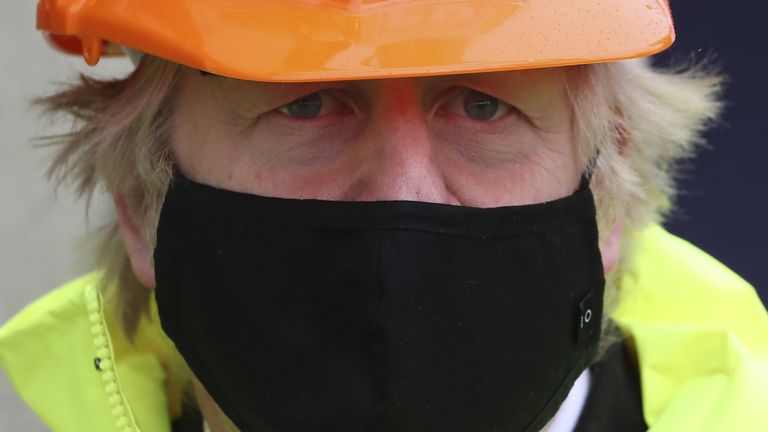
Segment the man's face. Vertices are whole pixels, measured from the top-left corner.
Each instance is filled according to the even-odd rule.
[[[577,188],[583,167],[579,166],[573,131],[573,118],[566,91],[565,69],[544,69],[498,73],[380,80],[291,84],[259,83],[202,75],[192,70],[184,71],[180,85],[172,142],[174,157],[184,173],[194,180],[230,190],[277,197],[335,200],[411,200],[479,207],[489,207],[544,202],[569,195]]]
[[[577,189],[582,172],[573,131],[573,116],[568,98],[564,68],[455,76],[299,84],[256,83],[202,75],[192,70],[183,71],[176,103],[172,139],[173,158],[185,175],[198,182],[230,190],[277,197],[335,200],[411,200],[479,207],[488,207],[537,203],[568,196]],[[120,210],[121,227],[135,273],[146,286],[154,287],[154,271],[151,265],[151,247],[140,240],[125,211]],[[236,430],[198,382],[194,390],[202,413],[213,431]]]

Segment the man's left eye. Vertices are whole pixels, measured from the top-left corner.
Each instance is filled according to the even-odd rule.
[[[514,110],[513,106],[490,95],[474,90],[467,89],[457,95],[457,97],[450,102],[449,107],[453,112],[457,114],[475,121],[489,121],[497,119],[505,115]]]

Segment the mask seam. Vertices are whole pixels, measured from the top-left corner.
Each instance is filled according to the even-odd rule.
[[[373,404],[366,429],[369,432],[373,430],[373,424],[375,420],[375,413],[379,406],[381,406],[387,397],[385,384],[384,373],[386,358],[386,342],[385,333],[381,322],[380,315],[382,299],[384,294],[384,286],[381,277],[383,233],[378,233],[376,253],[376,267],[377,283],[379,290],[376,306],[376,325],[381,341],[381,348],[380,361],[378,367],[377,376],[381,385],[381,394],[375,403]]]

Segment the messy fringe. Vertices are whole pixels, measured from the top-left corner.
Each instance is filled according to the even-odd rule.
[[[170,134],[173,93],[180,69],[179,65],[147,55],[127,79],[100,80],[81,75],[77,81],[58,93],[36,100],[35,104],[52,117],[68,117],[74,122],[70,132],[42,138],[44,144],[55,148],[56,154],[46,174],[57,185],[69,182],[78,196],[90,203],[94,194],[101,189],[127,202],[135,220],[139,221],[143,238],[151,244],[155,242],[155,229],[164,197],[172,177],[170,150]],[[129,337],[134,333],[141,315],[148,313],[149,291],[139,283],[134,274],[118,229],[117,221],[113,220],[100,230],[102,234],[95,258],[97,267],[104,271],[102,291],[115,285],[119,292],[119,311],[124,330]]]
[[[580,142],[583,160],[591,166],[593,173],[592,187],[597,210],[597,219],[601,242],[617,222],[622,226],[621,250],[617,267],[606,279],[605,310],[600,352],[618,339],[617,329],[608,321],[620,298],[622,275],[630,268],[635,247],[632,234],[651,224],[662,223],[673,209],[677,196],[676,182],[681,172],[681,164],[693,157],[700,146],[704,144],[703,133],[717,120],[722,108],[721,96],[725,78],[707,61],[696,64],[680,65],[668,70],[653,68],[648,58],[627,61],[569,67],[568,89],[575,119],[576,135]]]
[[[676,196],[675,182],[680,162],[693,156],[705,130],[718,116],[721,109],[720,97],[723,78],[704,63],[670,71],[653,68],[647,59],[567,67],[568,92],[574,115],[575,136],[579,139],[581,164],[593,171],[592,187],[597,207],[599,233],[602,239],[616,223],[622,223],[623,229],[621,261],[618,270],[608,277],[606,292],[606,311],[610,312],[618,301],[620,275],[632,259],[631,233],[653,223],[660,223],[673,207]],[[44,111],[53,115],[67,115],[75,121],[72,132],[47,138],[48,143],[57,147],[57,154],[47,174],[57,183],[72,182],[78,194],[89,199],[101,185],[112,195],[122,197],[134,211],[134,219],[140,221],[143,237],[153,246],[161,206],[172,177],[170,131],[174,91],[181,66],[145,54],[139,67],[127,79],[97,80],[84,76],[63,91],[36,102]],[[123,326],[128,336],[133,333],[139,319],[148,309],[149,291],[140,284],[133,273],[115,221],[104,232],[104,239],[98,254],[99,266],[106,271],[105,286],[117,282]]]

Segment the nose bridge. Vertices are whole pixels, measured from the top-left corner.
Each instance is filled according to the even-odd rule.
[[[404,200],[438,202],[450,202],[449,197],[437,159],[437,143],[429,127],[428,117],[421,99],[420,92],[413,80],[393,80],[382,84],[376,91],[366,138],[367,155],[368,161],[365,181],[365,198],[377,200]]]

